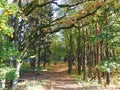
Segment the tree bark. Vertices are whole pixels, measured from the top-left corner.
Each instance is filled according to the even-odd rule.
[[[81,72],[81,63],[80,50],[80,43],[81,37],[80,32],[80,28],[78,26],[78,32],[77,45],[77,55],[78,67],[78,74],[82,73]]]
[[[40,75],[40,55],[41,57],[40,53],[41,49],[40,47],[40,43],[39,45],[38,54],[38,58],[37,69],[37,73],[35,74]]]
[[[70,30],[69,35],[69,39],[70,37],[69,41],[69,45],[70,51],[69,49],[69,54],[68,67],[68,73],[71,74],[72,70],[72,57],[73,59],[72,54],[73,50],[72,41],[72,30]]]
[[[83,40],[84,38],[83,45],[84,45],[83,48],[83,80],[86,80],[86,54],[85,56],[86,50],[86,40],[85,33],[84,29],[82,29],[83,33]]]
[[[110,57],[109,56],[109,51],[107,38],[108,38],[106,35],[106,58]],[[106,84],[108,84],[109,86],[110,82],[110,71],[108,71],[106,75]],[[108,25],[108,13],[106,11],[105,15],[106,21],[106,25]],[[109,66],[108,64],[108,68],[111,68]]]
[[[100,47],[101,49],[100,41],[99,39],[97,42],[97,64],[99,65],[101,61],[101,54]],[[97,70],[98,74],[98,82],[100,85],[101,81],[101,74],[100,70]],[[99,31],[98,23],[96,23],[96,35],[98,35]]]

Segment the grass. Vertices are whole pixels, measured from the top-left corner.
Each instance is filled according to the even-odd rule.
[[[95,86],[100,86],[97,82],[96,80],[90,81],[90,78],[84,81],[83,80],[83,74],[77,75],[79,74],[74,74],[72,75],[74,79],[74,80],[78,81],[77,82],[82,84],[82,87]]]
[[[18,86],[17,90],[44,90],[43,85],[44,85],[49,81],[45,80],[40,81],[38,80],[26,80],[26,81],[19,83]]]
[[[105,76],[101,78],[102,84],[98,84],[97,79],[98,78],[96,78],[91,81],[89,80],[92,79],[87,77],[87,78],[84,82],[83,79],[83,73],[79,74],[81,75],[76,74],[76,72],[74,72],[72,76],[73,76],[74,80],[78,81],[78,83],[81,83],[83,87],[94,86],[107,86],[106,83],[106,76]],[[111,74],[110,77],[110,85],[108,85],[112,87],[116,87],[120,86],[120,68],[119,68],[117,73],[115,69],[113,69]],[[88,75],[88,74],[87,73],[87,75]]]

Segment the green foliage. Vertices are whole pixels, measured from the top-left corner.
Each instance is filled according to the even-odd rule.
[[[90,35],[92,36],[89,36],[88,41],[88,43],[92,44],[96,44],[97,43],[97,39],[96,36],[92,35],[94,36]]]
[[[5,78],[8,80],[12,80],[16,77],[15,70],[16,69],[12,68],[4,67],[5,68],[0,68],[0,80],[4,79]]]
[[[29,50],[32,46],[33,45],[37,50],[39,45],[36,44],[40,42],[41,39],[47,36],[46,33],[48,33],[50,28],[54,30],[54,29],[57,30],[63,27],[63,30],[65,27],[66,31],[67,32],[60,32],[59,34],[63,33],[61,34],[63,35],[54,35],[52,39],[51,50],[52,54],[52,59],[55,60],[59,60],[60,57],[64,57],[65,55],[69,54],[68,52],[70,48],[70,35],[69,37],[70,32],[68,31],[67,30],[68,29],[72,30],[71,33],[72,37],[72,41],[71,47],[72,45],[73,50],[71,50],[71,53],[75,55],[77,54],[77,49],[80,49],[79,56],[81,57],[85,57],[85,65],[86,64],[90,62],[95,61],[94,60],[86,60],[86,57],[89,55],[95,60],[96,56],[98,40],[103,42],[102,43],[101,48],[106,49],[106,46],[109,50],[114,49],[115,49],[116,55],[120,55],[120,27],[119,22],[120,20],[119,15],[120,3],[118,3],[118,0],[106,0],[106,2],[101,1],[103,0],[90,1],[88,0],[84,2],[79,5],[80,0],[68,0],[68,2],[64,2],[62,3],[67,3],[67,5],[59,5],[58,11],[57,11],[58,10],[51,11],[52,9],[52,5],[50,6],[51,8],[47,7],[51,4],[47,5],[47,3],[45,3],[50,1],[41,0],[37,1],[38,0],[32,0],[33,2],[33,9],[29,8],[32,7],[32,3],[23,5],[23,13],[21,16],[23,19],[23,22],[21,22],[17,25],[16,29],[21,29],[23,24],[25,29],[27,26],[27,33],[23,31],[24,41],[20,45],[24,50],[24,45],[28,47],[25,49],[30,55]],[[17,5],[13,3],[8,5],[7,0],[0,0],[0,65],[2,78],[5,77],[10,80],[15,76],[14,70],[9,70],[5,68],[6,64],[6,63],[10,57],[17,58],[18,58],[19,53],[15,46],[15,43],[19,46],[17,42],[10,42],[9,37],[13,37],[13,32],[14,32],[13,28],[9,26],[9,20],[11,17],[11,15],[16,15],[16,11],[18,11]],[[104,72],[110,72],[110,69],[118,67],[120,62],[119,60],[119,56],[115,56],[107,58],[105,58],[107,56],[105,55],[102,57],[104,58],[101,63],[96,68]],[[57,13],[55,16],[59,13],[59,16],[55,17],[48,14],[52,14],[56,11],[58,12]],[[98,23],[98,28],[100,29],[97,35],[96,34],[96,23]],[[85,27],[81,27],[80,32],[76,30],[79,28],[75,28],[80,25],[81,26],[87,25]],[[61,19],[57,18],[61,16],[62,16],[66,16]],[[105,53],[105,50],[101,50],[102,54],[101,55]],[[76,3],[78,2],[79,3],[72,6],[70,6],[74,3]],[[80,46],[79,44],[77,48],[78,41],[80,41]],[[24,21],[24,19],[28,19],[28,22]],[[35,50],[33,50],[32,54],[35,54]],[[29,17],[24,18],[24,15]],[[108,21],[106,24],[106,19],[108,19]],[[108,15],[107,17],[106,15],[106,11]],[[80,79],[82,79],[76,76],[74,76]],[[39,37],[35,36],[38,34]],[[27,52],[24,53],[24,57],[26,53]],[[63,37],[62,39],[59,37]],[[21,26],[21,28],[18,27]],[[52,32],[52,30],[49,31]],[[48,49],[46,46],[45,49],[47,48]],[[18,23],[13,23],[16,24]],[[71,28],[68,27],[70,26]],[[38,33],[36,32],[39,31]],[[40,50],[43,51],[45,50]],[[93,54],[92,56],[90,55]],[[82,62],[83,64],[83,59]]]
[[[17,8],[16,4],[8,4],[6,0],[1,0],[0,3],[0,37],[1,35],[1,34],[5,34],[10,36],[10,34],[11,36],[14,30],[8,25],[8,21],[11,16],[11,15],[15,15],[18,8]]]
[[[4,60],[8,60],[11,56],[14,56],[16,58],[19,52],[15,49],[15,47],[14,43],[10,42],[8,37],[10,36],[11,38],[13,35],[13,33],[14,31],[12,27],[10,27],[9,22],[9,18],[10,20],[11,15],[15,15],[17,10],[18,9],[16,4],[12,3],[13,4],[7,4],[9,3],[5,0],[1,0],[0,3],[0,62],[1,60],[0,64],[1,66],[1,64]]]
[[[3,60],[7,60],[12,56],[17,57],[19,53],[14,47],[14,44],[8,40],[2,40],[4,41],[0,41],[0,47],[1,45],[0,52],[1,50],[0,54],[0,58]]]
[[[14,68],[7,67],[8,59],[9,61],[10,57],[12,57],[16,59],[17,57],[18,59],[18,55],[19,53],[17,49],[16,51],[15,44],[9,40],[10,37],[14,37],[13,36],[14,29],[9,25],[9,20],[13,14],[15,16],[17,11],[18,11],[17,5],[13,3],[10,4],[6,1],[8,0],[0,0],[0,80],[5,79],[9,80],[13,80],[16,77],[15,70]]]
[[[4,79],[6,76],[7,71],[6,68],[0,68],[0,80]]]
[[[6,73],[6,79],[9,80],[14,80],[17,75],[16,76],[15,69],[13,69],[11,70],[10,71]]]
[[[107,58],[103,60],[102,61],[99,66],[98,64],[96,67],[96,68],[103,72],[111,72],[112,67],[113,68],[117,68],[120,67],[120,56],[113,56],[108,58]]]
[[[53,38],[53,40],[51,44],[51,48],[50,48],[52,53],[51,58],[53,60],[57,60],[55,61],[59,60],[63,57],[65,57],[67,50],[67,48],[66,48],[64,43],[61,38],[60,41],[58,38],[62,37],[58,35],[55,35],[51,38]]]
[[[78,75],[79,74],[73,74],[73,78],[77,81],[82,81],[83,79],[83,75],[82,74]]]

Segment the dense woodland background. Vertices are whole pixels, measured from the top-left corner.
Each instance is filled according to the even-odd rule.
[[[12,80],[12,87],[15,88],[20,76],[20,68],[27,65],[23,63],[29,62],[32,68],[36,75],[40,75],[41,71],[41,67],[46,67],[49,63],[49,65],[54,62],[56,64],[60,61],[64,61],[68,66],[68,73],[70,74],[75,73],[82,76],[82,80],[86,81],[90,80],[97,80],[99,84],[102,84],[103,79],[105,80],[105,84],[109,85],[111,80],[112,80],[111,75],[120,74],[120,0],[7,0],[9,1],[4,0],[0,0],[0,72],[1,88],[5,88],[5,81]],[[120,85],[120,81],[116,84]]]

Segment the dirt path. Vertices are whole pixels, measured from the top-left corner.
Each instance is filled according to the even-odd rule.
[[[46,71],[41,71],[41,75],[40,76],[36,76],[34,73],[30,72],[26,73],[22,73],[21,79],[23,80],[27,80],[28,82],[33,81],[40,81],[41,84],[42,81],[46,81],[47,82],[42,84],[42,89],[40,85],[39,87],[40,84],[35,83],[35,82],[31,84],[27,85],[30,86],[32,86],[29,89],[26,89],[24,90],[120,90],[120,88],[115,88],[97,87],[99,86],[95,87],[97,86],[89,87],[82,87],[82,84],[77,82],[78,81],[73,80],[72,76],[69,73],[68,75],[67,69],[67,65],[62,62],[56,65],[51,66],[52,70]],[[25,89],[16,89],[19,90],[23,90]],[[35,89],[35,86],[37,86],[37,88]],[[32,89],[32,87],[33,86],[34,89]],[[21,86],[19,85],[18,85],[19,87]],[[22,86],[23,88],[23,85]]]
[[[80,84],[73,80],[72,76],[69,74],[68,74],[67,70],[67,66],[65,64],[61,63],[57,65],[52,67],[53,69],[53,70],[47,73],[48,77],[48,81],[49,80],[47,84],[45,86],[45,90],[80,90],[81,86]],[[43,77],[44,79],[44,76]],[[50,76],[52,77],[49,77]]]
[[[40,76],[36,76],[34,73],[30,72],[26,73],[22,73],[22,74],[20,79],[25,81],[26,80],[29,82],[33,80],[38,81],[45,81],[46,79],[47,83],[43,84],[42,84],[44,89],[43,90],[80,90],[81,86],[80,84],[73,80],[72,76],[69,74],[68,75],[67,69],[67,65],[62,62],[56,65],[51,66],[52,70],[46,71],[41,71],[41,75]],[[35,89],[37,90],[41,90],[42,89]],[[20,85],[17,86],[20,87]],[[18,88],[17,90],[19,90]]]

